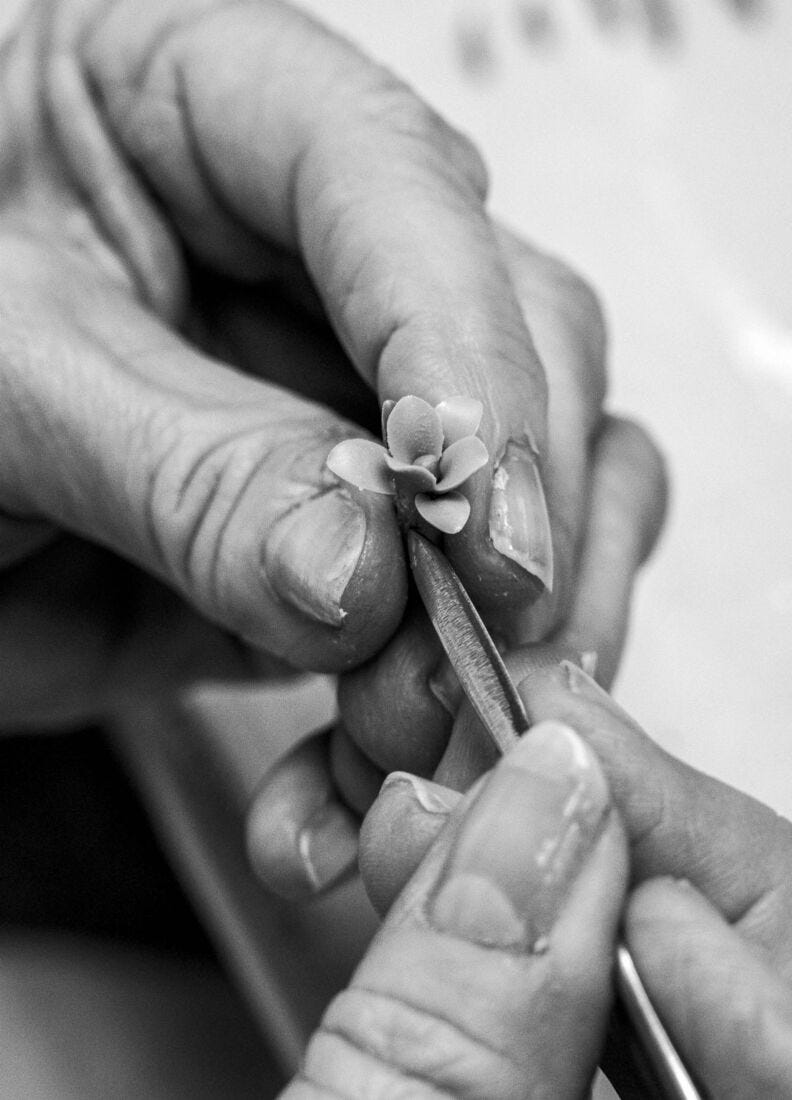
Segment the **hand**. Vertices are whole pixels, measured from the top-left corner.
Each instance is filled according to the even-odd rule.
[[[567,1100],[585,1095],[596,1065],[610,1003],[614,940],[626,883],[627,867],[624,837],[596,759],[579,738],[557,723],[544,723],[503,760],[457,808],[400,897],[346,990],[332,1003],[308,1048],[301,1074],[283,1095],[291,1100],[320,1097],[389,1095],[486,1097],[490,1100],[531,1096]],[[541,854],[548,874],[542,874],[536,861]]]
[[[352,674],[347,679],[367,686],[372,698],[368,709],[361,691],[356,734],[371,755],[367,758],[341,727],[307,740],[279,762],[267,776],[251,808],[248,823],[248,843],[251,860],[262,879],[281,894],[298,896],[332,884],[358,866],[358,823],[377,797],[387,768],[399,770],[399,763],[412,757],[414,770],[464,791],[496,758],[483,742],[480,729],[469,730],[470,711],[464,707],[449,745],[448,726],[435,729],[427,717],[429,696],[411,662],[420,667],[421,644],[427,650],[432,628],[425,622],[422,634],[407,635],[412,648],[395,641],[380,661],[380,667]],[[632,587],[636,571],[653,546],[664,514],[665,485],[660,457],[643,432],[631,423],[606,419],[593,447],[587,527],[567,612],[547,643],[526,649],[528,667],[555,666],[564,655],[578,662],[595,658],[598,678],[608,684],[615,671],[626,630]],[[376,901],[382,889],[392,898],[415,866],[407,829],[404,845],[396,816],[380,834],[386,839],[392,830],[394,843],[384,852],[374,845],[371,867],[365,842],[361,854]],[[395,712],[388,693],[395,685],[403,691]],[[559,335],[567,331],[563,309],[557,313]],[[400,740],[386,737],[388,729],[400,731]],[[348,723],[354,710],[348,705],[345,714]]]
[[[487,409],[482,434],[493,460],[471,483],[472,521],[447,549],[499,631],[517,644],[564,620],[582,531],[590,443],[598,429],[603,386],[602,329],[590,292],[559,266],[493,229],[484,209],[486,176],[478,154],[399,82],[296,10],[279,4],[57,2],[38,4],[2,58],[0,350],[0,694],[5,728],[79,722],[103,714],[123,675],[146,677],[127,655],[132,640],[137,662],[171,667],[195,624],[167,590],[203,619],[202,665],[212,667],[211,622],[222,669],[239,664],[239,642],[269,658],[267,668],[349,669],[426,629],[405,608],[407,585],[400,539],[389,500],[348,491],[325,468],[325,456],[338,440],[376,423],[380,399],[414,392],[434,402],[458,392],[479,396]],[[491,482],[496,464],[507,466],[518,496],[511,543],[490,538]],[[436,745],[448,734],[450,716],[435,699],[423,704]],[[422,644],[409,671],[422,684],[439,660],[434,645]],[[552,361],[554,404],[548,419],[545,375],[523,314],[527,309],[537,345]],[[344,692],[353,731],[370,683],[365,678]],[[401,685],[377,675],[375,662],[370,671],[391,714]],[[574,318],[555,326],[557,297],[573,302]],[[404,755],[400,727],[390,737]]]
[[[713,1097],[792,1096],[792,825],[758,802],[677,761],[655,745],[592,679],[571,663],[539,663],[529,648],[509,658],[532,721],[566,723],[578,732],[600,760],[630,842],[632,894],[626,909],[626,938],[654,1003],[682,1054]],[[368,817],[361,837],[361,864],[371,897],[384,912],[459,798],[445,788],[425,783],[417,797],[408,777],[388,781]],[[469,720],[463,712],[457,721],[460,727]]]

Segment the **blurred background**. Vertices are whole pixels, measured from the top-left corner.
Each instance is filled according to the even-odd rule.
[[[610,323],[611,407],[644,421],[665,451],[673,484],[667,532],[641,581],[617,696],[670,751],[792,815],[792,97],[792,8],[780,1],[730,3],[720,0],[389,0],[308,0],[305,5],[397,71],[480,145],[491,168],[493,213],[531,240],[576,266],[598,289]],[[258,1052],[256,1033],[233,991],[197,948],[180,962],[156,954],[157,944],[110,949],[106,943],[2,935],[0,949],[0,1098],[262,1096],[277,1074]],[[262,725],[271,725],[281,746],[332,714],[332,686],[322,679],[286,696],[272,690],[233,695],[209,688],[193,701],[204,725],[233,726],[248,755],[249,778],[262,774],[274,750],[261,744]],[[310,919],[323,928],[348,906],[363,942],[372,922],[354,891]],[[4,0],[0,29],[9,26],[24,0]],[[350,965],[357,943],[337,943],[338,969]]]

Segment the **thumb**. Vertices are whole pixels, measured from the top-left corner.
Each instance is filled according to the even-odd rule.
[[[627,938],[650,995],[688,1065],[694,1066],[709,1096],[732,1100],[753,1100],[757,1097],[792,1098],[792,993],[754,946],[750,946],[700,893],[683,880],[655,879],[642,884],[631,898],[626,917]]]
[[[212,621],[295,666],[334,671],[360,661],[381,646],[401,618],[407,587],[391,501],[342,486],[325,468],[326,455],[338,441],[360,430],[323,408],[284,389],[244,375],[199,352],[117,289],[94,285],[87,271],[69,266],[56,288],[40,288],[48,302],[37,303],[37,272],[49,269],[42,256],[20,255],[18,267],[36,324],[20,319],[20,333],[5,333],[9,399],[0,403],[0,512],[47,521],[104,545],[166,581]],[[291,366],[297,377],[307,350],[296,345]],[[388,586],[380,583],[387,564]]]
[[[464,799],[393,908],[346,991],[332,1003],[308,1048],[302,1072],[285,1095],[292,1098],[322,1095],[452,1095],[496,1099],[508,1097],[580,1097],[589,1083],[596,1065],[610,1002],[613,947],[627,872],[624,838],[601,772],[592,754],[567,726],[544,722],[535,729]]]

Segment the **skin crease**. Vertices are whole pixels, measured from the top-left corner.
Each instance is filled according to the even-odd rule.
[[[562,658],[583,664],[585,652],[595,653],[599,673],[606,681],[616,666],[625,634],[634,575],[657,538],[664,511],[664,475],[659,455],[640,430],[627,422],[609,420],[597,443],[591,487],[592,517],[580,561],[580,584],[566,620],[551,642],[522,649],[518,673],[556,667]],[[351,705],[345,695],[346,685],[369,675],[365,667],[341,682],[340,699],[345,713],[344,736],[362,747],[344,767],[335,768],[330,785],[324,768],[317,765],[311,738],[281,760],[264,780],[251,807],[247,843],[257,872],[272,889],[294,895],[301,859],[295,847],[273,847],[258,830],[258,823],[273,819],[275,805],[283,807],[277,793],[292,772],[299,774],[304,802],[289,815],[291,835],[298,835],[320,808],[334,807],[334,814],[345,819],[350,807],[360,814],[372,803],[371,790],[387,771],[400,770],[399,743],[378,738],[380,708],[387,704],[387,680],[380,691],[373,675],[360,695],[370,700],[367,706]],[[464,791],[496,758],[476,728],[470,729],[471,708],[462,706],[449,742],[453,719],[433,694],[420,692],[420,682],[411,681],[413,649],[431,644],[431,628],[423,615],[404,648],[396,638],[381,657],[385,674],[404,689],[394,721],[404,746],[410,746],[424,776],[435,775],[444,785]],[[379,892],[378,867],[393,886],[393,875],[387,868],[400,863],[399,844],[387,846],[387,860],[381,846],[371,847],[373,866],[369,865],[367,830],[380,828],[374,803],[374,816],[364,824],[360,853],[361,866],[371,891]],[[359,861],[355,835],[349,835],[344,873],[353,873]],[[397,819],[383,826],[383,836],[402,836]],[[432,720],[439,721],[437,739],[430,737]],[[302,893],[310,893],[314,887],[303,877]],[[346,724],[351,713],[359,724],[353,730]]]

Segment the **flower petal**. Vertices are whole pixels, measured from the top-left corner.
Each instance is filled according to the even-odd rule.
[[[470,513],[470,504],[468,500],[461,492],[451,492],[442,496],[433,496],[423,493],[417,494],[415,498],[416,509],[427,522],[447,534],[455,534],[462,530],[466,523]]]
[[[477,399],[465,396],[453,396],[437,405],[436,410],[442,424],[446,447],[462,438],[473,435],[477,432],[483,413],[483,404]]]
[[[439,467],[440,476],[437,482],[436,492],[443,493],[455,489],[486,464],[489,456],[486,446],[477,436],[467,436],[451,444],[442,454]]]
[[[436,477],[430,470],[422,466],[401,462],[387,455],[386,463],[392,474],[398,488],[405,493],[432,492],[436,489]]]
[[[349,439],[337,444],[331,451],[326,460],[327,467],[338,477],[359,489],[390,495],[394,494],[393,478],[386,461],[387,453],[382,445],[372,441],[363,439]]]
[[[417,457],[428,454],[439,456],[443,445],[443,430],[439,417],[434,408],[421,398],[413,395],[409,395],[400,399],[392,409],[387,421],[387,444],[391,454],[398,460],[410,463]]]

